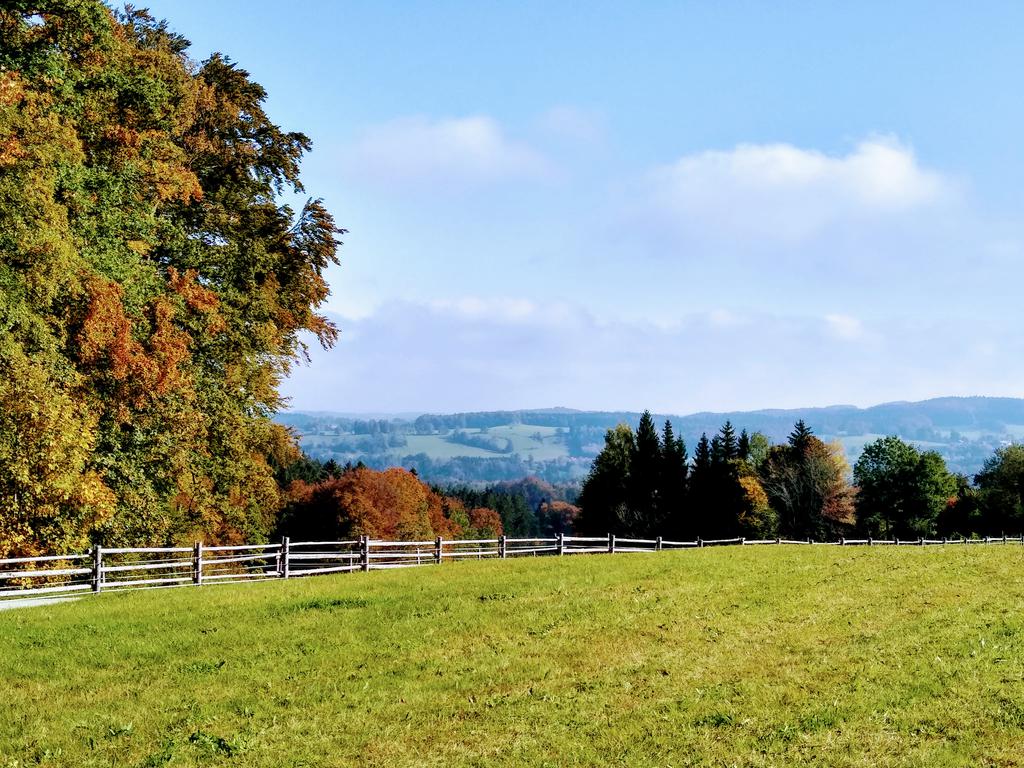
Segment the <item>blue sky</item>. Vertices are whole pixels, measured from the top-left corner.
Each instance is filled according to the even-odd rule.
[[[280,125],[310,134],[315,147],[303,166],[308,193],[324,198],[348,234],[327,309],[343,331],[337,346],[296,370],[284,388],[297,409],[389,412],[474,410],[555,406],[680,412],[875,402],[945,395],[1021,395],[1024,364],[1021,309],[1024,115],[1016,74],[1024,70],[1024,5],[1013,3],[590,3],[292,3],[159,1],[149,7],[192,41],[194,59],[219,49],[233,58],[269,90],[268,110]]]

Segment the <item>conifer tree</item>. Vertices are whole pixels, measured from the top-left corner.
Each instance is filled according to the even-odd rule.
[[[750,456],[750,439],[746,429],[742,429],[738,440],[737,447],[738,458],[746,462]]]
[[[688,523],[685,506],[688,475],[688,459],[686,446],[683,440],[675,437],[671,422],[667,420],[664,425],[661,443],[661,467],[659,481],[659,520],[661,524],[661,533],[677,535],[685,531]]]
[[[694,459],[694,478],[702,475],[709,471],[712,463],[712,449],[706,433],[702,433],[701,437],[697,444]]]
[[[722,459],[725,461],[730,461],[738,457],[739,454],[737,441],[733,425],[728,419],[719,432]]]
[[[693,465],[689,478],[689,486],[687,499],[689,512],[688,521],[681,534],[686,540],[701,536],[708,537],[709,527],[708,519],[713,500],[713,483],[712,470],[714,465],[713,448],[706,433],[702,433],[695,449]]]
[[[808,448],[814,435],[812,430],[807,425],[803,419],[799,419],[796,423],[793,430],[788,438],[790,446],[802,454]]]
[[[661,466],[661,446],[652,416],[648,410],[642,414],[637,428],[634,447],[631,459],[629,483],[630,493],[630,504],[637,535],[655,535],[658,519],[658,495]]]
[[[635,439],[631,428],[624,423],[606,431],[604,447],[595,459],[578,499],[580,510],[579,529],[586,534],[597,535],[622,532],[621,518],[628,515],[631,506],[629,482],[630,476],[630,466],[635,449]]]
[[[720,466],[726,462],[726,458],[720,434],[715,434],[710,441],[710,453],[712,466]]]

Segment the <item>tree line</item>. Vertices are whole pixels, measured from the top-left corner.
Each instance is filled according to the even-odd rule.
[[[477,488],[462,486],[443,487],[424,483],[414,471],[393,467],[376,471],[361,463],[340,465],[332,459],[324,462],[305,456],[278,472],[287,500],[275,526],[274,536],[289,536],[296,540],[342,540],[361,535],[394,540],[422,540],[440,536],[447,539],[546,536],[573,532],[578,508],[566,500],[565,491],[534,477]]]
[[[739,537],[825,540],[842,536],[900,537],[995,535],[1024,531],[1024,446],[1015,444],[998,449],[973,479],[949,472],[939,453],[922,450],[892,435],[868,443],[851,471],[839,443],[825,443],[800,419],[785,442],[773,445],[762,433],[737,432],[729,420],[710,439],[703,433],[691,457],[683,440],[675,436],[671,421],[665,421],[660,434],[649,411],[643,414],[635,431],[625,423],[609,430],[580,493],[577,527],[582,533],[646,537],[656,535],[687,540]]]

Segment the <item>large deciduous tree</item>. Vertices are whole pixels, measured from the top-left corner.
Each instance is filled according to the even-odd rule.
[[[981,518],[979,527],[988,535],[1004,533],[1024,533],[1024,445],[1016,443],[999,448],[985,463],[982,470],[976,477]]]
[[[0,555],[82,547],[90,541],[140,544],[205,538],[210,542],[265,538],[281,499],[272,468],[295,457],[294,440],[268,418],[281,403],[277,385],[304,350],[300,334],[309,333],[324,345],[332,344],[337,330],[316,310],[329,292],[322,273],[336,258],[339,230],[321,202],[311,199],[296,211],[281,202],[283,193],[302,193],[298,164],[311,142],[274,124],[264,111],[265,90],[221,54],[198,64],[187,57],[188,41],[140,10],[115,14],[98,0],[40,0],[4,4],[0,10]]]
[[[825,443],[815,436],[803,421],[798,421],[786,444],[771,447],[759,470],[760,480],[772,508],[777,515],[778,534],[788,538],[803,538],[824,539],[852,529],[855,523],[854,496],[847,479],[849,470],[840,445]]]
[[[958,486],[956,477],[948,472],[941,456],[933,451],[922,452],[894,435],[873,441],[866,446],[854,467],[854,481],[858,488],[857,503],[858,522],[863,531],[874,536],[908,538],[935,535],[942,514],[951,500],[957,496]]]

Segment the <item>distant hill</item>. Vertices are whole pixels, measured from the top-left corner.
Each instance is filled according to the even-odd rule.
[[[514,479],[532,473],[554,483],[576,483],[586,474],[593,456],[600,450],[605,430],[623,422],[635,426],[640,412],[579,411],[567,408],[444,414],[355,416],[350,414],[285,412],[277,420],[296,429],[305,450],[318,458],[367,463],[374,467],[397,466],[415,467],[425,478],[441,483],[462,482],[474,484]],[[719,413],[705,412],[686,415],[654,414],[659,423],[669,418],[691,448],[702,433],[712,434],[728,419],[738,428],[762,432],[774,441],[784,440],[798,419],[804,419],[823,440],[841,440],[852,463],[867,442],[881,435],[894,434],[942,454],[952,470],[974,475],[995,448],[1024,438],[1024,398],[952,397],[915,402],[895,402],[864,408],[844,404],[819,408],[773,409]]]

